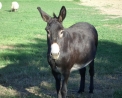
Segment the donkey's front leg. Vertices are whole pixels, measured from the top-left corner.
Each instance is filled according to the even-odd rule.
[[[70,73],[70,71],[65,71],[67,72],[63,73],[63,77],[62,84],[61,92],[62,98],[66,98],[67,94],[67,84]]]
[[[52,70],[52,73],[56,81],[56,86],[57,94],[57,98],[62,98],[61,95],[60,91],[61,81],[61,74],[56,72]]]

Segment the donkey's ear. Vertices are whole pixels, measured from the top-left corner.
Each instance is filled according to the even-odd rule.
[[[62,6],[62,7],[59,14],[58,19],[59,22],[61,22],[65,19],[66,15],[66,10],[65,6]]]
[[[46,12],[42,11],[40,7],[37,7],[38,10],[42,18],[45,22],[47,22],[51,19],[51,15],[50,17]]]

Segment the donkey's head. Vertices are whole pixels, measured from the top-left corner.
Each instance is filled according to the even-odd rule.
[[[66,14],[66,9],[63,5],[61,9],[58,18],[53,12],[53,17],[49,16],[46,12],[42,11],[40,7],[37,7],[37,8],[41,15],[42,19],[46,22],[47,22],[47,25],[45,29],[47,31],[48,45],[49,45],[48,48],[52,49],[50,51],[50,55],[51,55],[53,59],[58,59],[60,54],[60,47],[58,43],[58,39],[59,41],[63,36],[63,31],[64,27],[63,27],[62,23],[65,18]]]

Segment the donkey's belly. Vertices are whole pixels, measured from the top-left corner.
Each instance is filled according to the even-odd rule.
[[[84,64],[74,64],[70,71],[72,72],[73,71],[78,70],[85,67],[90,64],[92,60]]]
[[[74,64],[70,71],[71,72],[77,70],[78,70],[85,67],[90,64],[92,60],[84,64]],[[57,66],[56,66],[54,70],[55,71],[61,73],[62,73],[62,68]]]

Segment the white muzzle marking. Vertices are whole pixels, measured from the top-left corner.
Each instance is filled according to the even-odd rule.
[[[59,57],[60,52],[59,45],[57,43],[53,43],[51,46],[51,55],[53,58],[54,59],[58,59]]]

